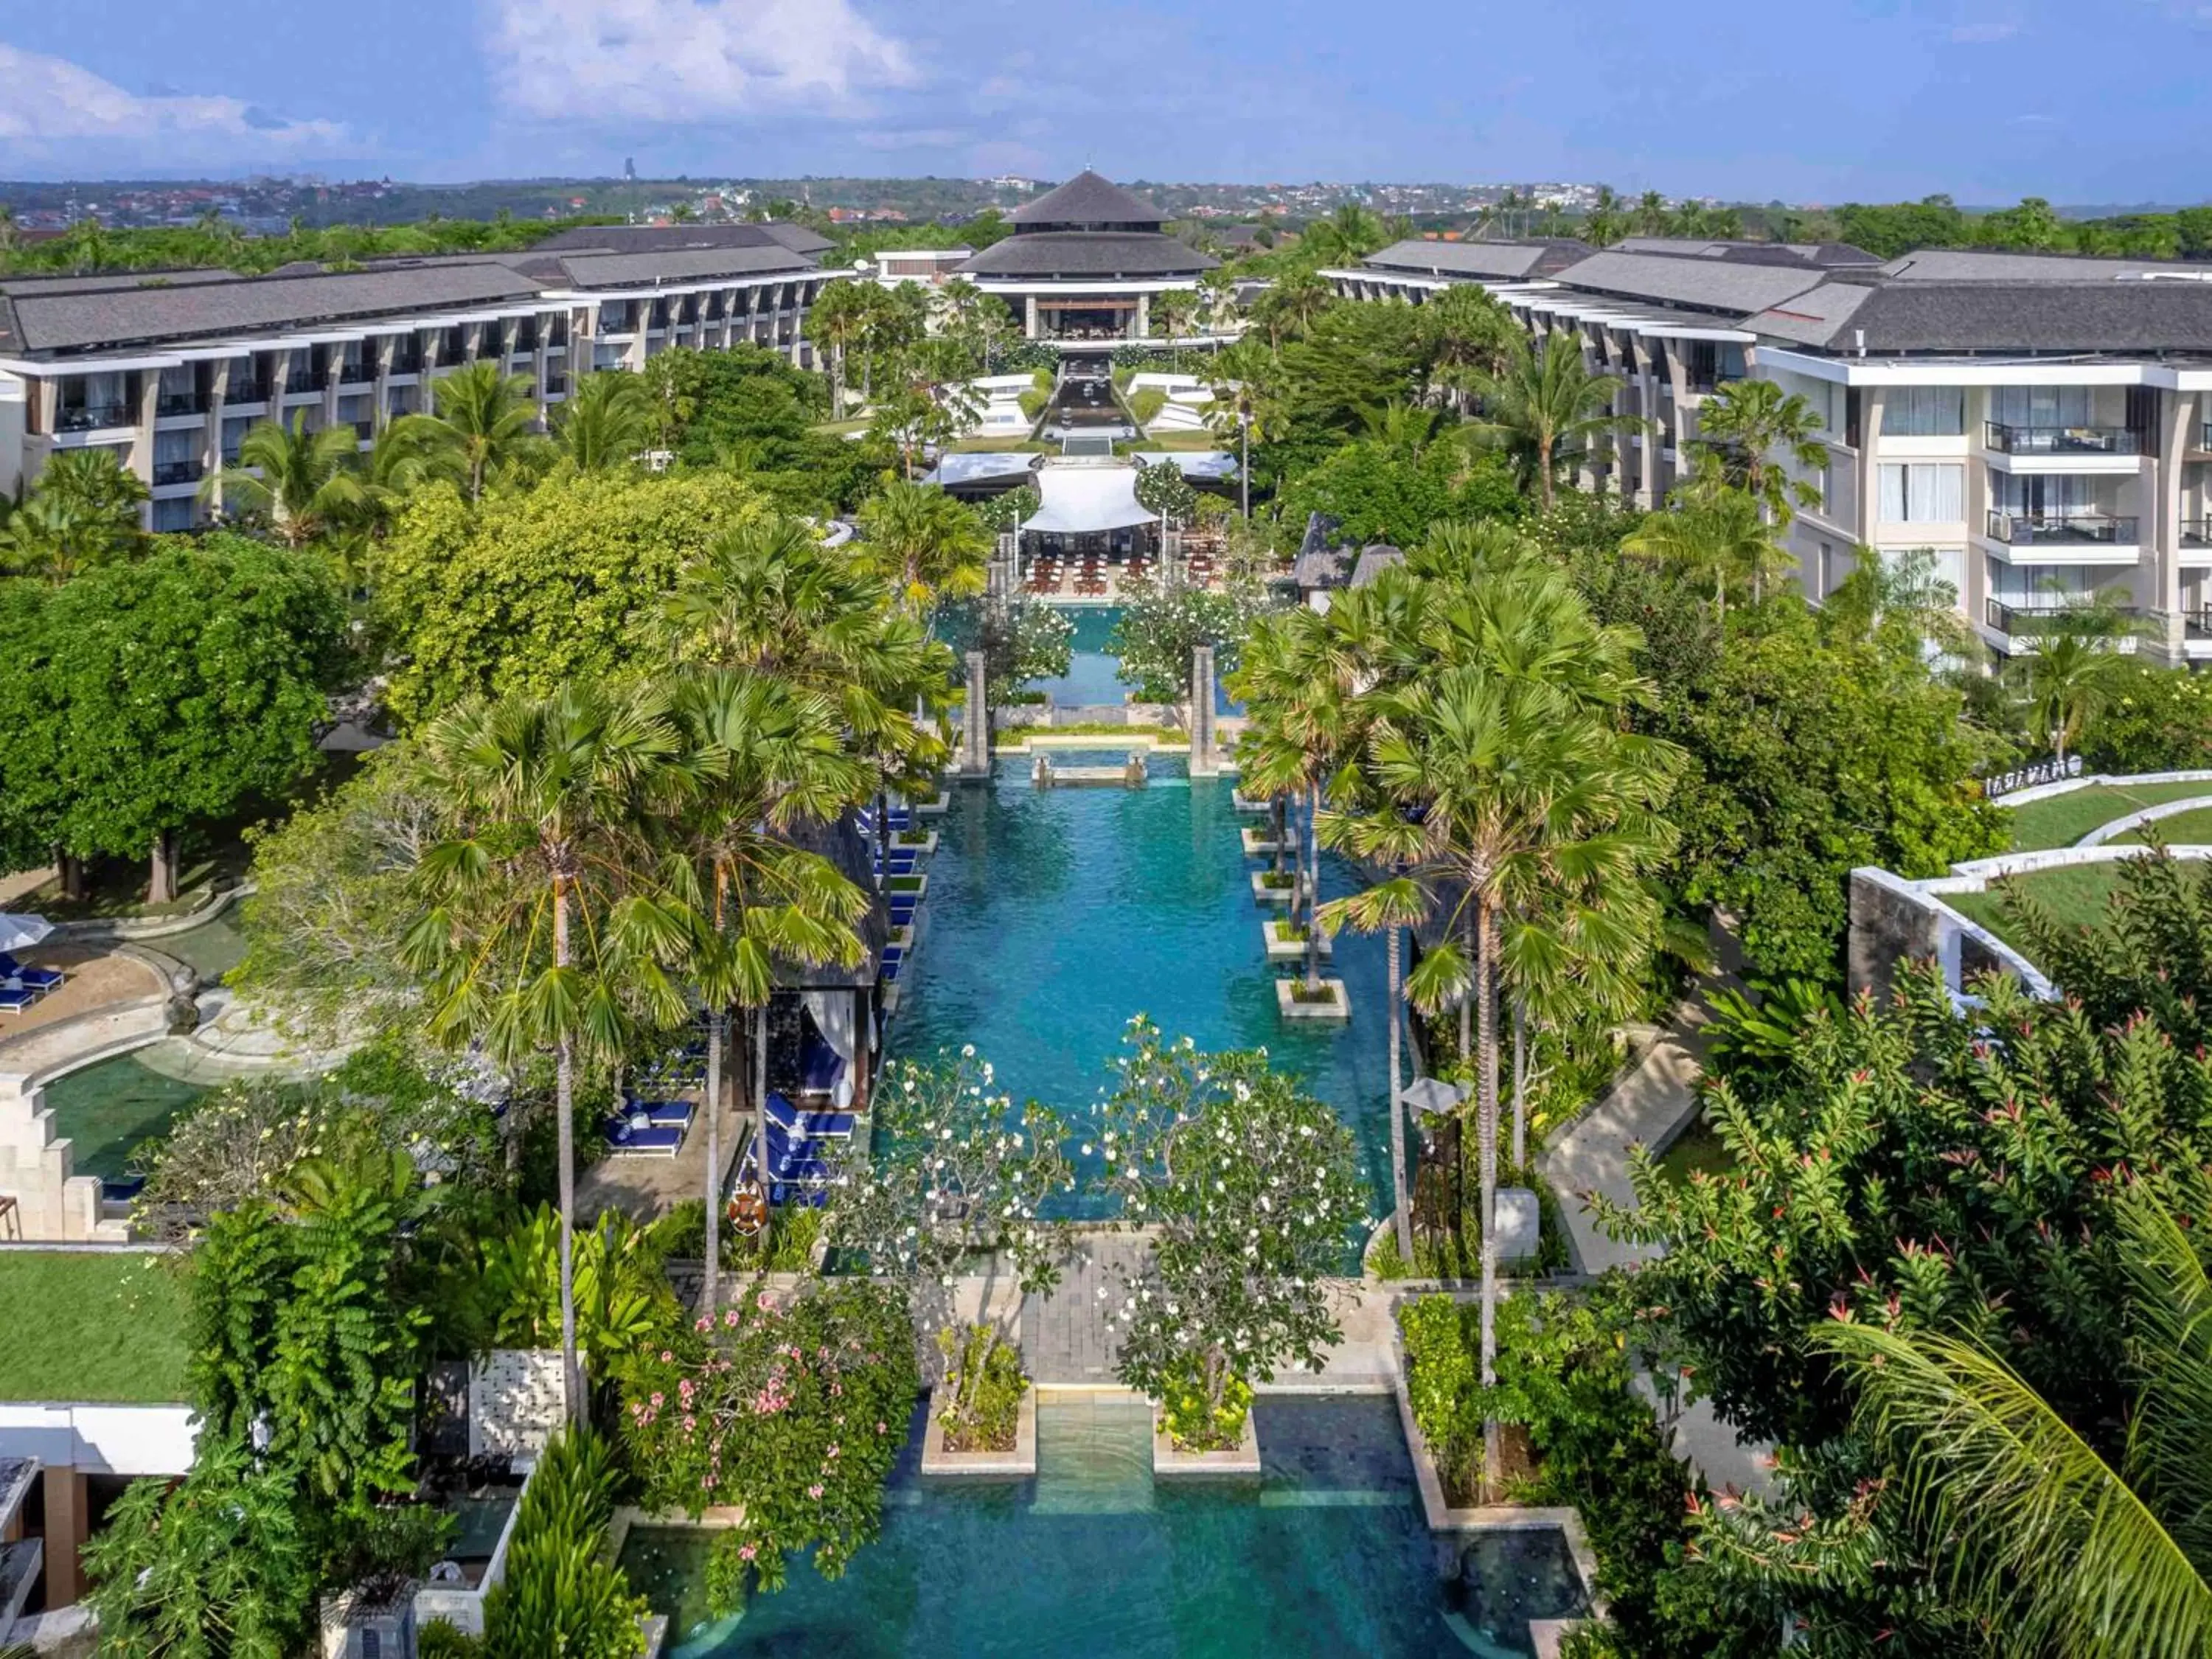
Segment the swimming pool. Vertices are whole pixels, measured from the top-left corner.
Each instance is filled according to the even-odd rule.
[[[1181,757],[1154,757],[1147,787],[1032,788],[1026,758],[1001,757],[990,787],[953,786],[921,915],[921,933],[886,1043],[890,1056],[922,1058],[969,1042],[994,1065],[1001,1087],[1079,1115],[1106,1089],[1126,1022],[1137,1012],[1208,1049],[1263,1047],[1354,1129],[1378,1216],[1388,1212],[1389,1173],[1384,948],[1379,938],[1339,937],[1330,972],[1346,981],[1355,1012],[1348,1024],[1288,1024],[1279,1015],[1273,981],[1293,969],[1266,961],[1261,922],[1279,912],[1255,903],[1238,828],[1231,780],[1189,779]],[[1351,867],[1324,854],[1323,898],[1357,890]],[[1054,752],[1069,765],[1119,763],[1127,751],[1108,748],[1097,754]]]
[[[125,1176],[134,1161],[131,1155],[144,1141],[165,1138],[176,1117],[205,1092],[205,1084],[185,1081],[149,1066],[137,1054],[127,1054],[84,1066],[43,1085],[45,1104],[53,1111],[55,1137],[71,1140],[76,1172],[112,1180]]]
[[[621,1557],[634,1586],[672,1621],[675,1659],[733,1659],[803,1653],[811,1659],[892,1659],[892,1656],[1085,1656],[1086,1659],[1220,1659],[1245,1655],[1515,1659],[1530,1654],[1528,1620],[1574,1616],[1585,1609],[1582,1586],[1556,1530],[1437,1537],[1425,1529],[1393,1401],[1378,1398],[1307,1400],[1267,1397],[1254,1407],[1265,1474],[1257,1480],[1158,1486],[1150,1470],[1148,1407],[1140,1402],[1048,1401],[1039,1406],[1039,1474],[1035,1480],[972,1487],[921,1484],[915,1440],[889,1488],[884,1534],[833,1584],[797,1563],[785,1588],[729,1620],[707,1620],[702,1583],[708,1535],[689,1528],[640,1528],[629,1533]]]

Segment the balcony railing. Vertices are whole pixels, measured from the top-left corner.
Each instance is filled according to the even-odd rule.
[[[135,424],[127,403],[116,402],[105,404],[64,406],[57,410],[57,428],[60,433],[69,433]]]
[[[162,392],[157,395],[156,411],[158,416],[169,416],[204,414],[207,407],[207,399],[197,391],[175,392]]]
[[[2212,520],[2193,520],[2182,521],[2179,527],[2181,546],[2185,549],[2212,549]]]
[[[1992,598],[1985,599],[1985,624],[2008,637],[2034,637],[2056,633],[2079,614],[2076,607],[2057,602],[2016,608]],[[2140,614],[2137,606],[2099,606],[2099,619],[2131,620]]]
[[[2069,545],[2132,545],[2138,542],[2138,521],[2136,517],[2099,514],[2033,514],[1992,511],[1988,514],[1987,532],[1990,538],[2010,546]]]
[[[225,393],[225,401],[229,404],[255,404],[266,402],[269,389],[264,382],[250,380],[241,380],[234,376],[229,382]]]
[[[200,478],[204,471],[203,462],[195,459],[156,463],[152,468],[152,482],[155,486],[170,485],[194,482]]]
[[[2182,612],[2185,638],[2212,639],[2212,609],[2200,609]]]
[[[302,372],[289,372],[283,382],[286,396],[318,395],[322,389],[312,371]]]
[[[1984,445],[1992,451],[2018,456],[2063,455],[2134,456],[2142,453],[2139,434],[2126,428],[2081,426],[2023,426],[1990,422],[1984,423]]]
[[[376,422],[373,420],[354,420],[350,423],[358,440],[364,441],[373,441],[376,434]]]
[[[374,382],[374,370],[366,359],[349,359],[343,361],[337,372],[341,385],[356,386]]]

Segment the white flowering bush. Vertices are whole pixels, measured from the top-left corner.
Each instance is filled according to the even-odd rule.
[[[1172,1045],[1142,1016],[1127,1030],[1118,1089],[1099,1106],[1098,1146],[1107,1183],[1121,1198],[1123,1224],[1146,1230],[1156,1243],[1143,1275],[1124,1285],[1119,1310],[1121,1379],[1155,1401],[1175,1442],[1194,1450],[1235,1445],[1241,1438],[1252,1386],[1291,1362],[1318,1367],[1322,1349],[1340,1337],[1326,1280],[1343,1264],[1347,1241],[1367,1224],[1352,1134],[1328,1107],[1271,1069],[1265,1050],[1204,1054],[1188,1037]]]
[[[988,1338],[978,1344],[954,1302],[957,1282],[964,1274],[995,1263],[1025,1292],[1044,1294],[1058,1285],[1071,1245],[1067,1224],[1042,1213],[1053,1195],[1073,1190],[1076,1177],[1065,1148],[1069,1131],[1056,1112],[1033,1101],[1018,1109],[1008,1094],[995,1091],[994,1068],[969,1047],[927,1064],[908,1060],[888,1072],[875,1094],[872,1146],[836,1176],[824,1229],[833,1246],[856,1257],[869,1273],[908,1283],[918,1326],[929,1337],[957,1328],[968,1363],[944,1367],[936,1379],[936,1413],[956,1440],[963,1437],[976,1410],[975,1389],[994,1370],[993,1351],[1015,1334],[984,1309]],[[1007,1298],[999,1319],[1011,1321],[1019,1298]],[[925,1349],[945,1352],[934,1340]]]

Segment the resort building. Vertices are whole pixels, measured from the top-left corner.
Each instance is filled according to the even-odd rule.
[[[1807,398],[1824,425],[1820,506],[1802,510],[1790,535],[1802,583],[1817,601],[1850,575],[1862,544],[1892,556],[1926,550],[1981,635],[1999,652],[2033,647],[2037,616],[2099,597],[2132,614],[2145,650],[2173,663],[2212,660],[2212,265],[1981,251],[1924,251],[1886,262],[1848,245],[1778,245],[1634,239],[1572,258],[1571,243],[1401,243],[1328,276],[1345,296],[1422,302],[1443,287],[1473,282],[1497,296],[1532,333],[1575,337],[1591,366],[1620,381],[1615,409],[1642,424],[1601,441],[1584,459],[1582,481],[1655,507],[1690,468],[1703,402],[1731,379],[1766,378]]]
[[[815,263],[829,240],[800,226],[771,225],[578,228],[518,253],[379,260],[349,270],[293,265],[259,277],[207,270],[0,278],[0,489],[12,494],[35,479],[51,454],[69,448],[105,448],[150,488],[147,526],[158,532],[186,529],[207,518],[200,480],[234,457],[254,422],[303,415],[312,428],[351,424],[366,447],[385,421],[431,408],[430,386],[440,374],[487,356],[527,379],[542,421],[565,398],[576,375],[604,369],[640,369],[651,355],[675,345],[714,350],[750,343],[811,365],[802,319],[829,277]]]
[[[961,267],[974,256],[974,249],[963,246],[942,249],[905,249],[880,252],[866,268],[881,287],[894,288],[909,281],[927,288],[937,288],[960,273]]]
[[[1105,350],[1120,343],[1154,339],[1151,303],[1159,293],[1191,288],[1218,262],[1164,233],[1165,216],[1150,204],[1087,170],[1012,213],[1013,234],[961,264],[957,273],[1007,301],[1023,322],[1025,338],[1058,343],[1073,349]]]

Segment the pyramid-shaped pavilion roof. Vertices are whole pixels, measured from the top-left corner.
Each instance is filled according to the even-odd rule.
[[[1073,226],[1110,226],[1117,228],[1156,228],[1166,222],[1166,216],[1152,204],[1092,171],[1088,169],[1013,212],[1011,222],[1022,228]]]

